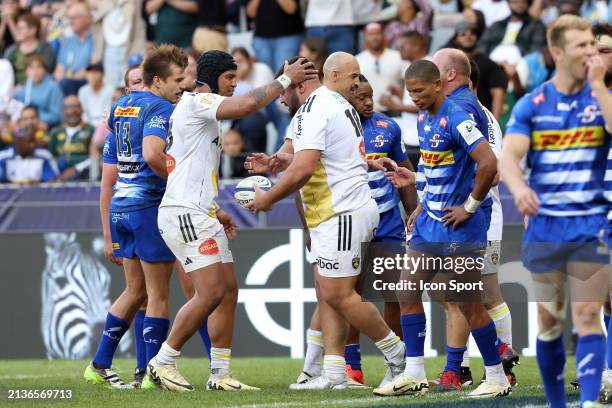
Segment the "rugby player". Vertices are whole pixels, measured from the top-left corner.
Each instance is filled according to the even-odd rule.
[[[174,256],[161,238],[156,222],[158,206],[163,196],[165,181],[160,161],[168,129],[169,116],[180,96],[180,84],[183,79],[182,73],[187,63],[186,55],[174,45],[163,45],[147,52],[142,68],[144,89],[122,96],[112,108],[108,122],[114,137],[108,138],[105,146],[101,196],[101,215],[103,219],[110,216],[110,225],[103,221],[105,234],[110,233],[114,258],[122,258],[126,281],[126,288],[110,308],[97,352],[83,375],[87,381],[106,385],[115,388],[126,388],[125,384],[111,368],[113,355],[120,341],[143,302],[148,299],[146,316],[143,320],[146,333],[144,337],[147,359],[154,356],[166,335],[169,323],[168,316],[168,287]],[[108,195],[115,179],[115,192],[108,207]]]
[[[386,324],[373,304],[361,301],[355,287],[361,268],[361,243],[370,241],[379,222],[378,208],[369,191],[362,129],[357,112],[347,101],[351,91],[359,82],[359,65],[352,55],[340,51],[331,55],[324,64],[324,86],[320,86],[318,78],[288,89],[283,94],[282,100],[289,106],[301,106],[293,118],[289,128],[291,134],[294,152],[293,160],[275,186],[265,193],[255,185],[255,197],[250,207],[256,211],[269,211],[276,202],[300,189],[311,238],[312,258],[322,261],[312,265],[317,269],[315,278],[318,289],[317,296],[325,350],[323,375],[303,384],[292,384],[290,388],[299,390],[318,389],[344,389],[348,387],[345,369],[344,348],[347,331],[346,320],[373,340],[384,355],[395,375],[403,370],[404,350],[402,342]]]
[[[196,92],[183,94],[172,115],[167,150],[168,185],[159,210],[158,224],[163,238],[190,276],[196,293],[178,312],[170,334],[157,355],[149,363],[146,374],[160,387],[174,391],[193,391],[192,387],[177,370],[176,361],[184,344],[207,317],[211,343],[211,374],[205,387],[210,390],[258,390],[231,377],[230,360],[234,315],[237,299],[237,285],[228,238],[235,236],[235,225],[229,216],[219,217],[219,206],[214,202],[217,195],[218,171],[222,142],[219,120],[238,119],[261,109],[278,97],[283,89],[300,82],[318,76],[315,67],[303,59],[285,67],[285,74],[268,84],[239,97],[231,97],[236,86],[236,65],[231,55],[220,51],[210,51],[200,56],[197,63]]]
[[[494,154],[471,116],[446,97],[442,87],[439,70],[433,62],[420,59],[408,68],[405,75],[407,89],[419,109],[418,130],[426,182],[429,187],[423,196],[422,211],[415,220],[410,245],[409,256],[419,256],[423,254],[457,258],[462,257],[471,258],[485,251],[487,238],[483,225],[488,227],[491,215],[481,205],[485,199],[496,176],[496,160]],[[421,290],[410,294],[412,298],[399,301],[402,312],[402,326],[406,348],[406,370],[389,384],[374,390],[375,395],[388,396],[410,394],[423,394],[429,389],[424,366],[424,335],[426,323],[421,298]],[[484,360],[486,375],[486,380],[467,396],[471,398],[501,397],[509,395],[511,388],[504,373],[497,347],[498,343],[495,325],[479,300],[462,298],[458,303],[458,308],[466,319]],[[398,188],[415,179],[404,169],[399,168],[386,174]],[[402,275],[402,279],[432,279],[430,274],[441,271],[418,270]],[[466,279],[480,278],[480,271],[475,266],[460,277]],[[462,353],[457,356],[461,363]]]
[[[589,22],[577,16],[564,15],[552,24],[547,33],[549,47],[556,66],[555,76],[520,99],[514,107],[507,131],[499,167],[520,211],[530,217],[523,240],[522,258],[525,265],[532,273],[538,304],[538,318],[539,330],[536,352],[546,396],[552,407],[565,406],[564,372],[565,358],[562,336],[567,300],[563,289],[566,278],[571,289],[571,305],[573,321],[579,335],[576,353],[577,374],[580,384],[580,406],[591,406],[598,401],[605,353],[605,346],[599,317],[608,286],[605,264],[610,260],[598,250],[600,235],[606,228],[609,205],[604,196],[604,177],[610,142],[604,121],[606,115],[600,107],[611,108],[601,100],[610,95],[602,79],[606,69],[598,56]],[[526,154],[531,167],[528,185],[525,181],[519,163]],[[599,82],[593,76],[597,70],[601,75]]]

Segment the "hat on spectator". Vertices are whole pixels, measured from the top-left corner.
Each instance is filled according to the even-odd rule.
[[[144,58],[142,54],[135,54],[128,57],[128,68],[132,68],[132,67],[140,65],[143,62]]]
[[[225,52],[217,50],[212,50],[206,52],[200,56],[197,62],[197,76],[195,82],[199,85],[208,85],[210,88],[212,93],[218,93],[219,91],[218,78],[225,72],[231,70],[236,70],[237,66],[232,56]]]
[[[465,21],[459,22],[455,28],[455,34],[460,34],[466,31],[471,31],[477,34],[477,36],[479,31],[476,26],[476,25],[470,22]]]
[[[90,64],[86,67],[86,71],[98,71],[103,73],[104,71],[104,69],[102,63],[96,63],[94,64]]]

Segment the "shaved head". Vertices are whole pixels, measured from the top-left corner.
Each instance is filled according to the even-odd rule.
[[[469,78],[471,72],[469,59],[463,51],[457,49],[445,48],[438,51],[433,55],[432,60],[438,67],[442,73],[447,72],[452,69],[456,71],[457,75],[463,76]]]
[[[324,78],[324,85],[331,90],[340,93],[345,99],[349,99],[351,91],[359,82],[360,68],[357,59],[351,54],[344,52],[335,52],[328,57],[323,66]]]

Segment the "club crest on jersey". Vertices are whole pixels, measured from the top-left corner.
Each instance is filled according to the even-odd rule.
[[[375,147],[379,148],[383,147],[385,141],[383,135],[377,135],[374,140],[374,143]]]
[[[376,122],[376,126],[381,127],[387,129],[389,125],[388,122],[387,122],[383,120],[379,120],[377,121]]]
[[[218,246],[215,240],[211,238],[201,243],[199,247],[199,253],[203,255],[213,255],[218,253],[219,251]]]
[[[597,117],[599,112],[598,111],[598,107],[595,105],[589,105],[585,107],[583,112],[579,113],[578,116],[582,118],[582,123],[589,123],[594,121]]]
[[[442,137],[438,134],[434,134],[431,141],[431,147],[434,148],[438,147],[442,141],[441,138]]]
[[[170,155],[166,155],[166,166],[168,174],[169,174],[175,169],[176,165],[176,160]]]

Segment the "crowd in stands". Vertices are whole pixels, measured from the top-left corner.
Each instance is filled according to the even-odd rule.
[[[563,14],[580,14],[594,23],[611,22],[612,4],[604,0],[0,0],[0,182],[27,184],[48,181],[79,181],[95,179],[99,173],[93,168],[99,165],[100,146],[106,134],[105,117],[113,102],[126,91],[126,79],[137,86],[141,80],[136,69],[146,49],[156,44],[173,43],[189,52],[188,82],[195,78],[195,63],[200,53],[213,49],[231,52],[237,62],[239,81],[235,93],[242,94],[269,81],[284,61],[297,54],[311,59],[321,72],[326,56],[335,51],[347,51],[357,56],[362,72],[373,86],[376,109],[394,118],[402,126],[404,143],[410,149],[419,149],[415,130],[417,109],[403,90],[403,73],[411,62],[431,54],[441,47],[455,47],[467,53],[480,69],[479,100],[504,124],[517,98],[553,76],[554,66],[546,42],[546,26]],[[281,143],[290,118],[285,108],[276,102],[260,112],[230,124],[223,142],[224,155],[219,173],[225,178],[244,177],[242,163],[249,152],[272,150]]]

